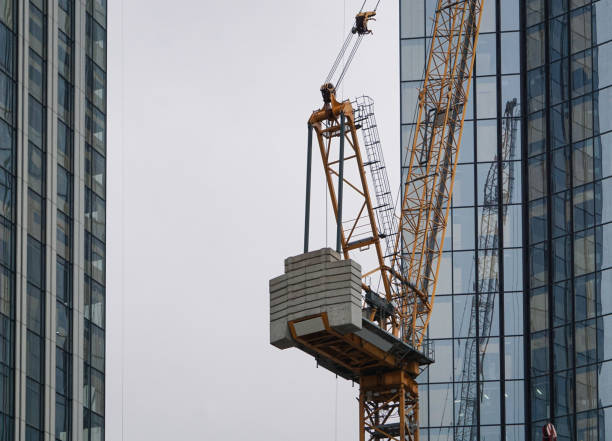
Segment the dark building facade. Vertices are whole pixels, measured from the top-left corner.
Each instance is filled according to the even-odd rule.
[[[612,439],[612,204],[612,0],[485,0],[471,96],[463,134],[441,274],[448,275],[439,281],[429,337],[435,344],[436,363],[421,374],[421,438],[427,440],[540,441],[544,424],[553,420],[560,440],[590,441]],[[411,138],[419,84],[423,74],[436,0],[400,1],[402,159]]]
[[[106,0],[0,0],[0,441],[75,440],[100,441],[104,439],[105,329],[106,42]]]

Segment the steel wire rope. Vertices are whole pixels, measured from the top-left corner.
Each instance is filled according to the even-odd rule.
[[[345,66],[344,66],[336,85],[335,84],[336,89],[339,87],[356,53],[356,52],[360,45],[362,40],[363,40],[363,35],[359,35],[347,59]]]
[[[125,169],[125,127],[124,123],[125,117],[125,50],[124,27],[125,13],[124,8],[125,2],[121,2],[120,12],[121,18],[121,100],[121,119],[120,123],[121,143],[121,194],[121,287],[121,412],[121,439],[124,440],[125,432],[125,414],[126,398],[125,377],[126,373],[125,354],[125,325],[126,321],[125,316],[125,291],[125,227],[126,223],[125,218],[125,178],[126,174]]]
[[[336,374],[335,381],[335,404],[334,433],[334,441],[338,441],[338,381],[338,377]],[[343,18],[342,31],[346,33],[346,0],[343,0]],[[352,39],[353,33],[350,31],[342,51],[343,56],[348,45]],[[327,84],[331,80],[331,76],[326,82]],[[334,72],[337,67],[337,65],[334,69]]]
[[[329,83],[335,72],[340,63],[341,62],[354,34],[351,32],[349,32],[342,46],[340,51],[335,60],[325,80],[325,83]]]

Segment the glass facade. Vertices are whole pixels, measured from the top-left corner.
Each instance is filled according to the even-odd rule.
[[[48,24],[47,3],[41,0],[31,0],[29,4],[29,47],[27,52],[29,64],[28,101],[28,157],[33,158],[40,158],[39,168],[33,173],[28,173],[28,223],[27,246],[27,281],[26,394],[26,440],[31,441],[44,441],[45,361],[45,332],[46,322],[45,306],[48,301],[47,290],[46,263],[48,259],[46,251],[47,237],[47,208],[49,204],[47,197],[48,184],[47,179],[48,174],[47,163],[48,155],[47,130],[47,69],[48,39],[47,28]],[[27,168],[37,168],[35,163]]]
[[[523,99],[527,104],[525,149],[526,162],[527,254],[530,276],[526,282],[529,299],[529,336],[525,350],[529,376],[530,396],[528,402],[533,439],[540,436],[539,429],[546,420],[554,420],[561,440],[604,440],[611,427],[610,392],[610,362],[612,347],[610,340],[610,307],[606,308],[611,287],[612,226],[606,203],[612,200],[612,188],[609,184],[610,166],[606,166],[612,146],[612,77],[609,70],[612,33],[608,24],[612,16],[611,0],[589,1],[530,1],[526,4],[524,20],[526,86]]]
[[[612,0],[485,0],[472,89],[460,150],[445,249],[436,299],[428,336],[435,344],[436,363],[420,374],[422,440],[540,440],[543,424],[552,419],[562,440],[605,440],[606,427],[612,427],[612,403],[603,391],[612,392],[612,343],[612,295],[612,212],[608,206],[612,200],[612,27],[600,25],[612,20]],[[419,88],[423,74],[437,0],[400,1],[400,9],[402,164],[410,144]]]
[[[26,440],[104,441],[105,302],[106,68],[106,0],[0,0],[0,441]]]
[[[16,128],[17,124],[15,105],[17,70],[16,54],[17,50],[17,39],[15,5],[12,0],[1,1],[0,14],[0,79],[2,83],[0,89],[0,256],[0,439],[13,439],[15,431],[15,405],[13,399],[15,392],[15,334],[16,312],[16,239],[17,231],[15,193],[17,178]]]
[[[105,294],[106,274],[105,270],[106,214],[106,82],[106,0],[89,0],[86,17],[86,87],[85,114],[86,124],[85,147],[85,275],[84,381],[84,399],[83,441],[100,441],[104,439],[105,381]]]

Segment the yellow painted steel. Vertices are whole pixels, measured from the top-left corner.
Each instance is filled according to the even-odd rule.
[[[401,337],[414,347],[421,347],[433,308],[459,150],[467,104],[480,25],[483,0],[439,0],[437,6],[434,27],[423,86],[420,92],[415,132],[410,152],[395,250],[391,266],[395,273],[401,274],[408,283],[393,283],[393,301],[398,305],[398,318]]]
[[[365,282],[371,275],[380,274],[384,292],[378,292],[394,306],[395,313],[391,317],[378,316],[378,325],[417,350],[421,349],[433,308],[451,199],[479,32],[483,0],[438,0],[426,71],[419,97],[415,134],[408,152],[408,172],[403,189],[399,226],[394,253],[384,257],[358,139],[354,111],[349,101],[337,102],[334,87],[330,82],[320,87],[324,100],[324,106],[312,114],[308,122],[315,130],[334,214],[338,216],[337,186],[339,157],[335,160],[340,133],[340,117],[345,116],[345,170],[353,171],[344,175],[344,189],[359,201],[353,208],[345,206],[341,228],[341,242],[344,258],[350,258],[350,252],[367,250],[374,256],[375,268],[365,270],[362,282],[364,290],[376,291]],[[404,365],[393,364],[391,354],[377,352],[353,333],[342,336],[327,327],[327,331],[308,340],[292,335],[302,346],[350,370],[360,382],[360,441],[375,440],[419,441],[419,414],[417,377],[419,364],[414,360],[406,360]],[[363,376],[361,366],[380,366],[380,374]],[[364,33],[373,14],[362,17]],[[357,231],[366,239],[352,240]],[[372,312],[370,320],[377,318]]]

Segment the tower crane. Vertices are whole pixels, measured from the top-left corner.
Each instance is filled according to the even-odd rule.
[[[355,22],[321,88],[323,106],[312,113],[308,121],[308,166],[304,255],[286,260],[286,271],[308,257],[310,168],[313,134],[321,155],[323,168],[337,227],[336,249],[343,259],[371,265],[362,272],[358,286],[363,294],[363,320],[354,331],[341,332],[329,324],[333,318],[319,308],[300,318],[289,315],[286,324],[293,344],[316,358],[318,363],[343,377],[359,383],[360,440],[419,440],[419,409],[417,377],[423,367],[434,362],[425,338],[433,307],[460,143],[480,25],[483,0],[437,0],[428,58],[417,107],[414,136],[407,152],[407,175],[401,186],[401,200],[399,212],[394,211],[371,102],[368,98],[338,101],[336,93],[364,36],[370,34],[369,24],[376,15],[376,9],[363,11],[367,0],[355,18]],[[282,296],[272,297],[273,291],[286,293],[286,286],[294,280],[296,286],[310,287],[307,273],[290,280],[281,277],[271,280],[271,320],[273,306],[278,315],[291,308],[274,306]],[[367,161],[362,157],[360,131],[366,151]],[[371,196],[370,186],[374,187],[376,206]],[[336,280],[335,273],[330,273],[329,280]],[[342,63],[337,80],[332,82]]]

